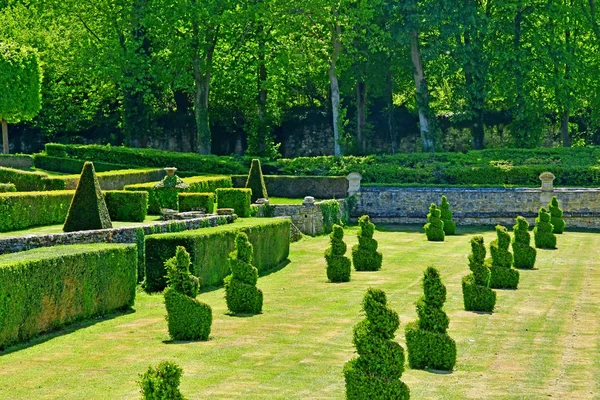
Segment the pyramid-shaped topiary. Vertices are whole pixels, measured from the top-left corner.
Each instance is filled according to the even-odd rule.
[[[496,294],[493,290],[489,288],[490,272],[485,263],[486,250],[484,244],[483,236],[476,236],[471,239],[471,244],[472,252],[469,256],[469,266],[472,273],[466,276],[462,280],[462,287],[464,304],[466,311],[473,311],[492,312],[495,306],[496,298]]]
[[[184,400],[179,388],[181,377],[183,371],[176,363],[167,361],[162,361],[156,368],[149,366],[148,370],[139,376],[138,384],[140,387],[143,400],[162,400],[166,399],[173,400]]]
[[[511,267],[513,263],[513,256],[509,250],[511,239],[508,231],[505,226],[496,225],[497,239],[490,243],[491,260],[487,260],[490,270],[490,288],[507,289],[516,289],[519,282],[519,271]]]
[[[399,318],[396,312],[388,307],[385,293],[378,289],[368,288],[362,304],[366,319],[358,323],[354,328],[353,342],[359,355],[345,364],[344,371],[347,399],[394,400],[402,400],[411,398],[409,388],[400,379],[403,372],[405,359],[403,348],[393,340],[395,333],[399,326]]]
[[[441,212],[434,203],[431,203],[427,217],[428,223],[424,225],[424,227],[428,241],[444,241],[445,235],[444,228],[444,224],[441,218]]]
[[[183,246],[178,246],[174,257],[165,262],[168,286],[164,293],[169,334],[173,340],[208,340],[210,334],[212,321],[212,311],[209,305],[199,302],[196,298],[199,288],[199,280],[189,272],[190,256]]]
[[[251,264],[253,259],[253,248],[245,233],[238,233],[235,239],[235,244],[236,250],[229,254],[229,262],[231,271],[231,275],[227,276],[224,281],[227,306],[230,312],[244,314],[256,314],[261,313],[263,302],[263,294],[261,290],[256,287],[258,276],[258,269]]]
[[[536,249],[530,246],[530,240],[529,225],[526,219],[521,216],[516,217],[517,224],[513,227],[514,235],[512,243],[512,247],[514,255],[514,267],[522,269],[533,269],[536,259]]]
[[[553,226],[553,233],[558,234],[563,234],[566,224],[563,218],[563,211],[559,208],[559,204],[556,196],[553,196],[548,206],[551,217],[551,222]]]
[[[376,271],[380,269],[382,264],[382,254],[377,251],[378,243],[373,237],[375,226],[370,220],[369,215],[363,215],[358,220],[360,229],[358,233],[358,239],[359,243],[352,248],[352,262],[356,271]]]
[[[543,207],[539,209],[538,216],[536,219],[536,224],[533,231],[534,235],[535,248],[548,249],[555,249],[557,240],[553,232],[553,226],[551,222],[551,215]]]
[[[251,200],[253,204],[257,199],[262,198],[268,198],[268,195],[262,171],[261,164],[259,159],[253,159],[251,165],[248,177],[246,183],[245,188],[248,188],[252,190],[252,195]]]
[[[349,258],[344,256],[348,247],[343,240],[344,233],[343,229],[340,225],[334,224],[332,232],[330,235],[330,247],[325,252],[325,257],[327,265],[327,269],[326,270],[328,279],[332,282],[346,282],[350,281],[351,267],[351,262]]]
[[[63,232],[72,232],[77,231],[113,228],[109,214],[95,171],[93,163],[85,161],[82,172],[63,227]]]
[[[415,322],[408,324],[406,328],[406,342],[408,354],[408,361],[411,368],[416,369],[433,369],[451,371],[456,363],[456,343],[446,332],[449,325],[449,318],[442,309],[444,303],[446,299],[446,289],[442,282],[438,271],[433,267],[428,267],[425,272],[423,280],[424,296],[417,302],[417,312],[419,319]]]
[[[441,203],[440,207],[441,213],[441,218],[443,222],[443,229],[446,235],[454,235],[456,231],[456,223],[452,219],[453,214],[450,208],[450,205],[445,195],[443,195],[441,199]]]

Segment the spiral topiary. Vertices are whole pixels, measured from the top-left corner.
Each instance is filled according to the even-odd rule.
[[[563,218],[563,211],[559,207],[558,201],[556,197],[557,196],[553,196],[551,201],[548,206],[551,217],[551,222],[553,226],[553,233],[558,234],[563,234],[566,224]]]
[[[352,262],[356,271],[376,271],[380,269],[382,264],[382,254],[377,252],[378,242],[373,237],[375,226],[370,220],[369,215],[363,215],[358,220],[360,228],[358,235],[358,239],[359,243],[352,248]]]
[[[256,287],[258,276],[258,270],[251,264],[253,257],[253,248],[246,234],[242,232],[237,234],[235,241],[236,250],[230,253],[229,260],[231,275],[227,276],[224,281],[227,307],[231,313],[248,314],[256,314],[261,313],[263,302],[263,294],[261,290]]]
[[[519,271],[510,267],[513,265],[513,256],[509,250],[511,239],[508,231],[505,226],[496,225],[497,240],[490,242],[491,259],[486,261],[490,269],[490,288],[507,289],[516,289],[519,282]]]
[[[450,208],[450,205],[445,195],[443,195],[441,199],[441,203],[440,207],[441,213],[441,218],[443,222],[443,229],[446,235],[454,235],[456,232],[456,223],[452,219],[453,214]]]
[[[469,266],[472,273],[466,276],[462,280],[462,287],[464,304],[466,311],[471,311],[492,312],[495,306],[496,298],[496,294],[493,290],[489,288],[490,272],[488,268],[485,264],[486,251],[483,238],[482,236],[476,236],[471,239],[471,244],[472,252],[469,256]]]
[[[330,242],[331,246],[326,250],[325,255],[327,266],[326,270],[328,279],[332,282],[346,282],[350,281],[351,267],[351,263],[350,259],[344,256],[348,247],[343,240],[344,232],[342,227],[338,225],[333,225],[333,229],[330,235]]]
[[[536,224],[533,231],[534,233],[534,240],[536,248],[547,249],[555,249],[557,239],[553,232],[554,228],[551,222],[551,215],[543,207],[539,209],[538,217],[536,219]]]
[[[442,309],[444,303],[446,299],[446,289],[442,282],[438,271],[433,267],[428,267],[424,274],[423,282],[424,296],[417,302],[417,311],[419,318],[416,322],[408,324],[406,328],[406,342],[408,353],[408,361],[411,368],[416,369],[422,369],[426,368],[451,371],[456,363],[456,342],[446,333],[449,323],[449,318]]]
[[[536,259],[536,249],[530,246],[530,240],[529,225],[526,219],[521,216],[516,217],[517,224],[513,227],[514,235],[512,243],[512,247],[514,255],[514,267],[522,269],[533,269]]]
[[[445,236],[444,229],[444,223],[441,219],[441,212],[434,203],[431,203],[427,217],[428,223],[424,225],[424,227],[428,241],[444,241]]]
[[[347,362],[344,367],[344,373],[346,385],[346,399],[388,400],[403,399],[409,399],[410,395],[409,388],[399,379],[403,373],[405,360],[403,348],[399,344],[392,340],[399,325],[399,318],[396,312],[388,307],[385,293],[378,289],[369,288],[362,303],[366,318],[354,327],[353,343],[359,356]]]
[[[199,279],[189,273],[190,257],[184,247],[178,246],[174,257],[165,262],[168,286],[164,293],[169,334],[173,340],[208,340],[210,334],[212,321],[212,311],[209,305],[199,302],[196,298],[199,288]]]
[[[138,384],[140,388],[143,400],[185,400],[179,389],[180,382],[183,371],[176,363],[167,361],[162,361],[156,368],[149,366],[147,371],[139,376]]]

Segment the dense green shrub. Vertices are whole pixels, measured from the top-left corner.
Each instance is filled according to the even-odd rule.
[[[146,218],[148,206],[148,193],[143,191],[104,191],[104,196],[105,202],[109,213],[110,219],[115,221],[138,222],[143,222]]]
[[[210,334],[212,321],[212,310],[209,305],[199,302],[196,298],[200,286],[198,278],[190,274],[189,267],[191,263],[189,254],[183,246],[178,246],[174,257],[165,262],[168,286],[164,293],[169,334],[173,340],[208,340]]]
[[[539,209],[538,216],[536,219],[536,224],[533,231],[534,235],[535,248],[548,249],[555,249],[557,240],[555,235],[553,232],[553,226],[551,222],[551,215],[543,207]]]
[[[41,172],[26,171],[10,168],[0,167],[0,183],[10,183],[14,184],[18,191],[21,192],[53,190],[64,190],[66,187],[65,183],[62,179],[50,178],[48,175]]]
[[[451,371],[456,363],[456,343],[446,332],[449,325],[449,318],[442,309],[444,303],[446,299],[446,289],[442,282],[438,271],[433,267],[428,267],[424,274],[423,280],[424,296],[417,302],[417,312],[419,319],[406,327],[406,342],[408,353],[408,361],[411,368],[416,369],[423,369],[427,368]]]
[[[519,271],[515,269],[511,268],[513,263],[513,256],[509,250],[511,239],[508,231],[505,226],[496,225],[497,239],[490,243],[490,247],[491,259],[487,261],[490,269],[490,288],[505,289],[516,289],[519,282]]]
[[[343,370],[346,384],[346,398],[353,400],[403,400],[411,398],[409,388],[400,379],[404,369],[405,358],[403,348],[393,340],[395,333],[399,326],[399,318],[396,312],[388,307],[385,293],[378,289],[369,288],[365,296],[362,305],[367,318],[354,326],[353,342],[359,355],[346,363]]]
[[[514,235],[512,243],[512,247],[514,255],[514,264],[515,268],[526,269],[533,269],[536,259],[536,249],[530,245],[530,240],[529,225],[526,219],[519,215],[516,219],[517,224],[513,227]]]
[[[441,210],[441,218],[443,222],[443,228],[445,235],[454,235],[456,231],[456,223],[452,219],[453,214],[450,208],[450,205],[445,195],[443,195],[441,201],[440,212]]]
[[[252,193],[251,189],[227,188],[218,188],[216,192],[218,208],[232,208],[237,215],[243,218],[250,216],[251,192]]]
[[[269,195],[273,197],[294,198],[302,198],[308,196],[312,196],[316,199],[346,198],[348,189],[348,181],[345,176],[298,176],[276,175],[263,175],[266,189]],[[232,179],[234,187],[245,187],[248,176],[244,175],[233,175]]]
[[[37,168],[49,171],[53,171],[71,174],[77,174],[81,173],[85,161],[76,159],[68,158],[54,157],[41,153],[33,156],[33,165]],[[115,164],[99,162],[94,162],[94,166],[97,172],[102,172],[120,170],[128,170],[132,167],[121,164]]]
[[[470,311],[492,312],[495,306],[496,298],[496,294],[493,290],[489,288],[490,272],[485,263],[486,250],[484,244],[483,236],[476,236],[471,239],[471,246],[472,252],[469,256],[469,266],[472,273],[464,277],[462,281],[462,287],[465,310]]]
[[[93,164],[86,162],[80,178],[63,227],[63,231],[68,232],[87,230],[112,228],[112,224],[110,218],[95,172]]]
[[[35,226],[40,226],[57,224],[61,224],[65,221],[74,192],[72,191],[50,191],[46,192],[27,192],[5,193],[0,194],[0,232],[5,232],[23,229]]]
[[[56,329],[80,319],[89,318],[132,306],[135,298],[137,275],[137,257],[135,245],[107,244],[91,244],[49,247],[9,254],[0,255],[0,349],[15,343],[25,341],[40,333]]]
[[[253,204],[257,199],[262,198],[268,198],[268,195],[263,176],[260,160],[258,159],[253,159],[245,186],[244,187],[252,190],[251,200]]]
[[[14,184],[10,183],[0,183],[0,193],[15,192],[17,191],[16,187]]]
[[[382,254],[377,251],[378,243],[373,237],[375,226],[370,220],[369,215],[364,215],[359,218],[358,222],[360,228],[358,234],[358,244],[352,247],[352,262],[356,271],[376,271],[380,269],[382,264]]]
[[[144,287],[146,291],[152,292],[164,289],[166,284],[164,262],[173,255],[177,246],[184,246],[191,256],[192,262],[192,273],[201,279],[203,285],[210,286],[220,285],[225,277],[231,273],[228,260],[228,256],[234,246],[236,234],[240,232],[245,232],[253,246],[254,252],[253,265],[261,272],[278,266],[288,258],[289,253],[290,223],[289,219],[275,218],[260,218],[246,220],[220,226],[176,233],[148,235],[145,239],[146,258]]]
[[[159,182],[152,187],[153,197],[157,200],[159,209],[165,209],[178,210],[178,196],[180,192],[188,191],[189,185],[185,183],[181,178],[176,175],[170,176],[167,175]]]
[[[164,171],[157,169],[126,169],[124,170],[119,170],[100,172],[96,174],[98,180],[101,188],[104,190],[123,190],[126,185],[138,184],[157,181],[159,179],[164,175]],[[75,189],[79,183],[80,174],[74,174],[72,175],[62,175],[54,178],[55,180],[62,181],[66,189]]]
[[[327,266],[326,271],[328,279],[332,282],[346,282],[350,281],[351,269],[351,263],[350,259],[344,256],[347,249],[347,245],[343,240],[344,232],[342,227],[338,225],[334,225],[330,237],[330,247],[325,252],[325,257]]]
[[[183,371],[176,363],[167,361],[162,361],[156,368],[149,366],[147,371],[139,376],[138,384],[140,387],[143,400],[185,400],[179,389],[180,382]]]
[[[563,211],[559,208],[559,204],[556,196],[553,196],[548,206],[549,213],[551,214],[551,222],[553,226],[553,234],[563,234],[565,227],[565,222],[563,218]]]
[[[441,212],[433,202],[430,206],[427,216],[428,223],[424,225],[426,236],[428,241],[444,241],[445,236],[444,227],[444,223],[441,219]]]
[[[328,200],[318,203],[323,216],[323,233],[331,233],[334,225],[341,225],[343,222],[341,218],[341,209],[340,204],[338,200]]]
[[[246,234],[242,232],[237,234],[235,241],[235,249],[228,257],[230,266],[231,274],[226,277],[224,281],[227,307],[231,313],[240,314],[257,314],[262,312],[263,298],[263,294],[261,290],[256,287],[258,276],[258,269],[252,265],[253,255],[253,248]]]
[[[214,193],[179,193],[178,196],[179,211],[182,212],[195,211],[202,210],[208,214],[215,214],[215,203],[216,197]]]

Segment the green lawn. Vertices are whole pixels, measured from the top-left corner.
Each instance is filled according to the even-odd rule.
[[[200,294],[199,299],[213,306],[214,319],[211,340],[207,342],[169,342],[161,295],[138,294],[134,312],[90,323],[75,330],[40,337],[33,345],[10,349],[0,357],[0,399],[138,399],[137,376],[149,365],[164,360],[175,360],[184,368],[181,390],[190,399],[342,399],[344,395],[343,364],[353,356],[352,326],[362,319],[360,304],[366,287],[378,287],[387,292],[391,307],[400,314],[401,326],[396,338],[404,346],[404,326],[416,318],[415,303],[421,294],[420,278],[427,265],[437,266],[448,289],[446,309],[451,321],[448,333],[456,340],[458,349],[457,366],[452,374],[443,374],[407,369],[401,379],[409,385],[413,399],[600,399],[600,234],[571,231],[559,237],[559,250],[538,252],[537,270],[521,271],[521,283],[517,291],[498,291],[497,311],[491,315],[466,312],[462,308],[461,277],[468,272],[467,259],[470,235],[481,232],[474,228],[443,243],[427,242],[417,228],[388,228],[375,234],[384,255],[383,269],[378,272],[353,272],[351,283],[331,284],[326,282],[323,254],[328,242],[327,237],[307,238],[293,245],[289,265],[258,280],[265,297],[264,314],[242,318],[227,315],[222,289]],[[346,233],[349,246],[357,242],[354,227]],[[481,228],[487,244],[496,236],[492,230]]]

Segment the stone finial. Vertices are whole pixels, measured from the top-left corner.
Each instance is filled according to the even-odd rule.
[[[540,174],[539,178],[542,182],[541,190],[544,191],[552,191],[553,189],[553,182],[555,179],[555,175],[550,172],[542,172],[544,173]]]
[[[267,205],[269,204],[269,200],[266,198],[259,198],[256,200],[256,204],[263,205]]]
[[[171,177],[174,176],[174,175],[177,170],[177,168],[173,167],[167,167],[163,169],[166,172],[167,176]]]
[[[360,191],[360,183],[362,179],[362,175],[357,172],[351,172],[351,173],[347,175],[348,185],[348,196],[352,196]]]
[[[314,197],[312,196],[306,196],[303,201],[302,204],[306,206],[310,206],[314,205],[315,201]]]

